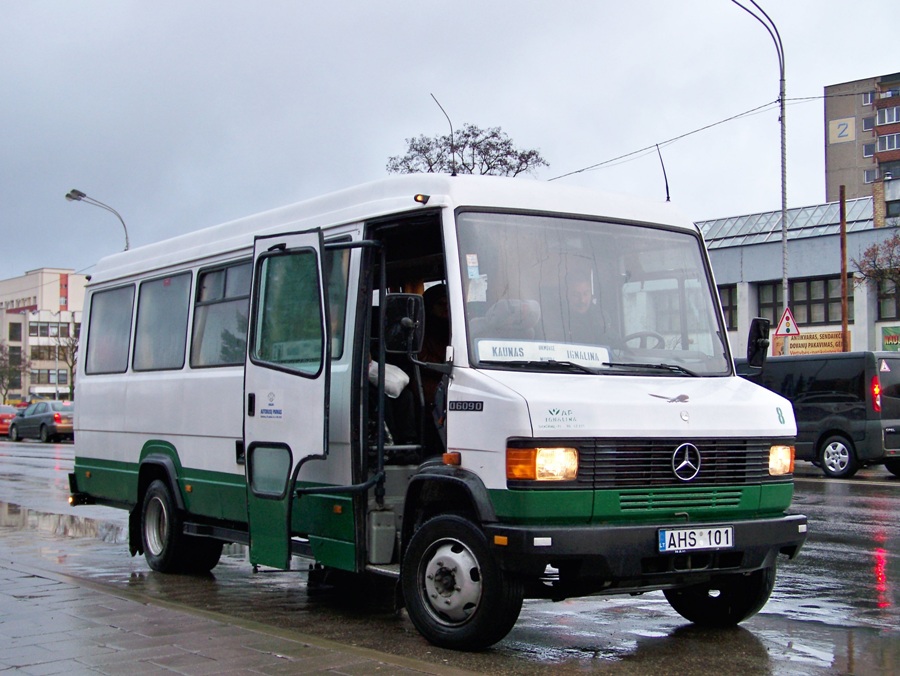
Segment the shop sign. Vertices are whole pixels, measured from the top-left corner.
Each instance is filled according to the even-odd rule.
[[[842,351],[841,331],[821,331],[819,332],[808,332],[792,336],[789,343],[789,355],[795,355],[829,353]],[[783,337],[775,337],[772,354],[777,355],[782,354]],[[894,349],[900,350],[900,344]],[[848,351],[850,338],[848,334]],[[900,327],[896,330],[900,333]]]

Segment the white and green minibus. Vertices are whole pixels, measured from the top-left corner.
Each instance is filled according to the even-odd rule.
[[[531,180],[427,174],[394,177],[108,256],[97,264],[87,289],[76,382],[75,468],[70,478],[72,504],[107,504],[129,510],[130,548],[158,572],[205,572],[217,565],[224,542],[248,545],[250,564],[289,570],[293,556],[312,558],[317,570],[392,577],[413,625],[435,645],[472,651],[496,643],[512,629],[525,598],[553,599],[662,590],[675,610],[694,623],[732,626],[759,611],[772,592],[778,556],[795,557],[806,538],[806,517],[791,513],[795,424],[790,402],[737,376],[709,261],[698,229],[670,206]],[[761,320],[752,329],[747,351],[755,364],[765,357],[769,327]]]

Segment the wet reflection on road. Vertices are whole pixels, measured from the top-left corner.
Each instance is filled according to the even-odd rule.
[[[242,546],[230,546],[211,576],[161,575],[150,570],[142,558],[128,556],[126,512],[98,506],[70,508],[54,504],[46,511],[0,501],[0,549],[5,557],[35,560],[42,566],[132,593],[294,631],[479,672],[503,674],[559,674],[593,672],[624,674],[669,673],[690,674],[900,673],[900,610],[897,596],[900,579],[900,482],[889,480],[871,484],[819,480],[798,482],[795,510],[809,515],[811,535],[800,557],[791,562],[781,559],[774,595],[761,613],[736,629],[717,631],[690,626],[671,609],[660,592],[634,597],[573,599],[561,602],[527,601],[518,623],[507,638],[488,651],[472,654],[454,653],[430,646],[418,635],[404,613],[395,610],[393,585],[373,580],[329,580],[323,585],[310,585],[307,560],[295,559],[293,571],[252,570]],[[9,483],[6,476],[0,478],[0,499]],[[42,482],[35,494],[53,493]]]
[[[127,532],[123,525],[104,520],[84,518],[71,514],[58,514],[41,512],[14,504],[0,501],[0,528],[7,528],[15,530],[30,530],[39,531],[66,538],[92,538],[111,543],[127,542]]]

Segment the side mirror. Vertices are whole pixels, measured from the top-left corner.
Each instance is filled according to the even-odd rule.
[[[769,346],[770,320],[758,317],[752,320],[750,329],[748,334],[747,351],[747,364],[752,367],[761,368],[766,360]]]
[[[413,294],[389,294],[384,298],[385,326],[385,351],[392,353],[417,354],[421,351],[424,335],[424,302],[421,295]]]

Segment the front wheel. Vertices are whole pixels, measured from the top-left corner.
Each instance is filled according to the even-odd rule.
[[[462,517],[449,515],[431,518],[412,536],[403,559],[401,583],[408,614],[416,629],[430,642],[441,647],[458,650],[479,650],[500,641],[511,630],[519,615],[524,597],[522,580],[503,571],[491,554],[486,537],[480,529]]]
[[[895,476],[900,477],[900,458],[895,459],[890,459],[885,461],[885,467],[889,472]]]
[[[21,437],[19,435],[18,429],[15,425],[11,425],[9,429],[8,434],[9,439],[14,442],[17,442],[21,440]]]
[[[852,443],[842,436],[835,435],[827,438],[821,447],[820,456],[821,467],[825,475],[832,478],[850,478],[858,471],[858,464]]]
[[[673,609],[686,619],[701,626],[720,627],[733,626],[754,615],[765,605],[774,587],[776,570],[774,566],[746,574],[732,574],[716,576],[708,582],[683,588],[664,590],[664,594]]]

